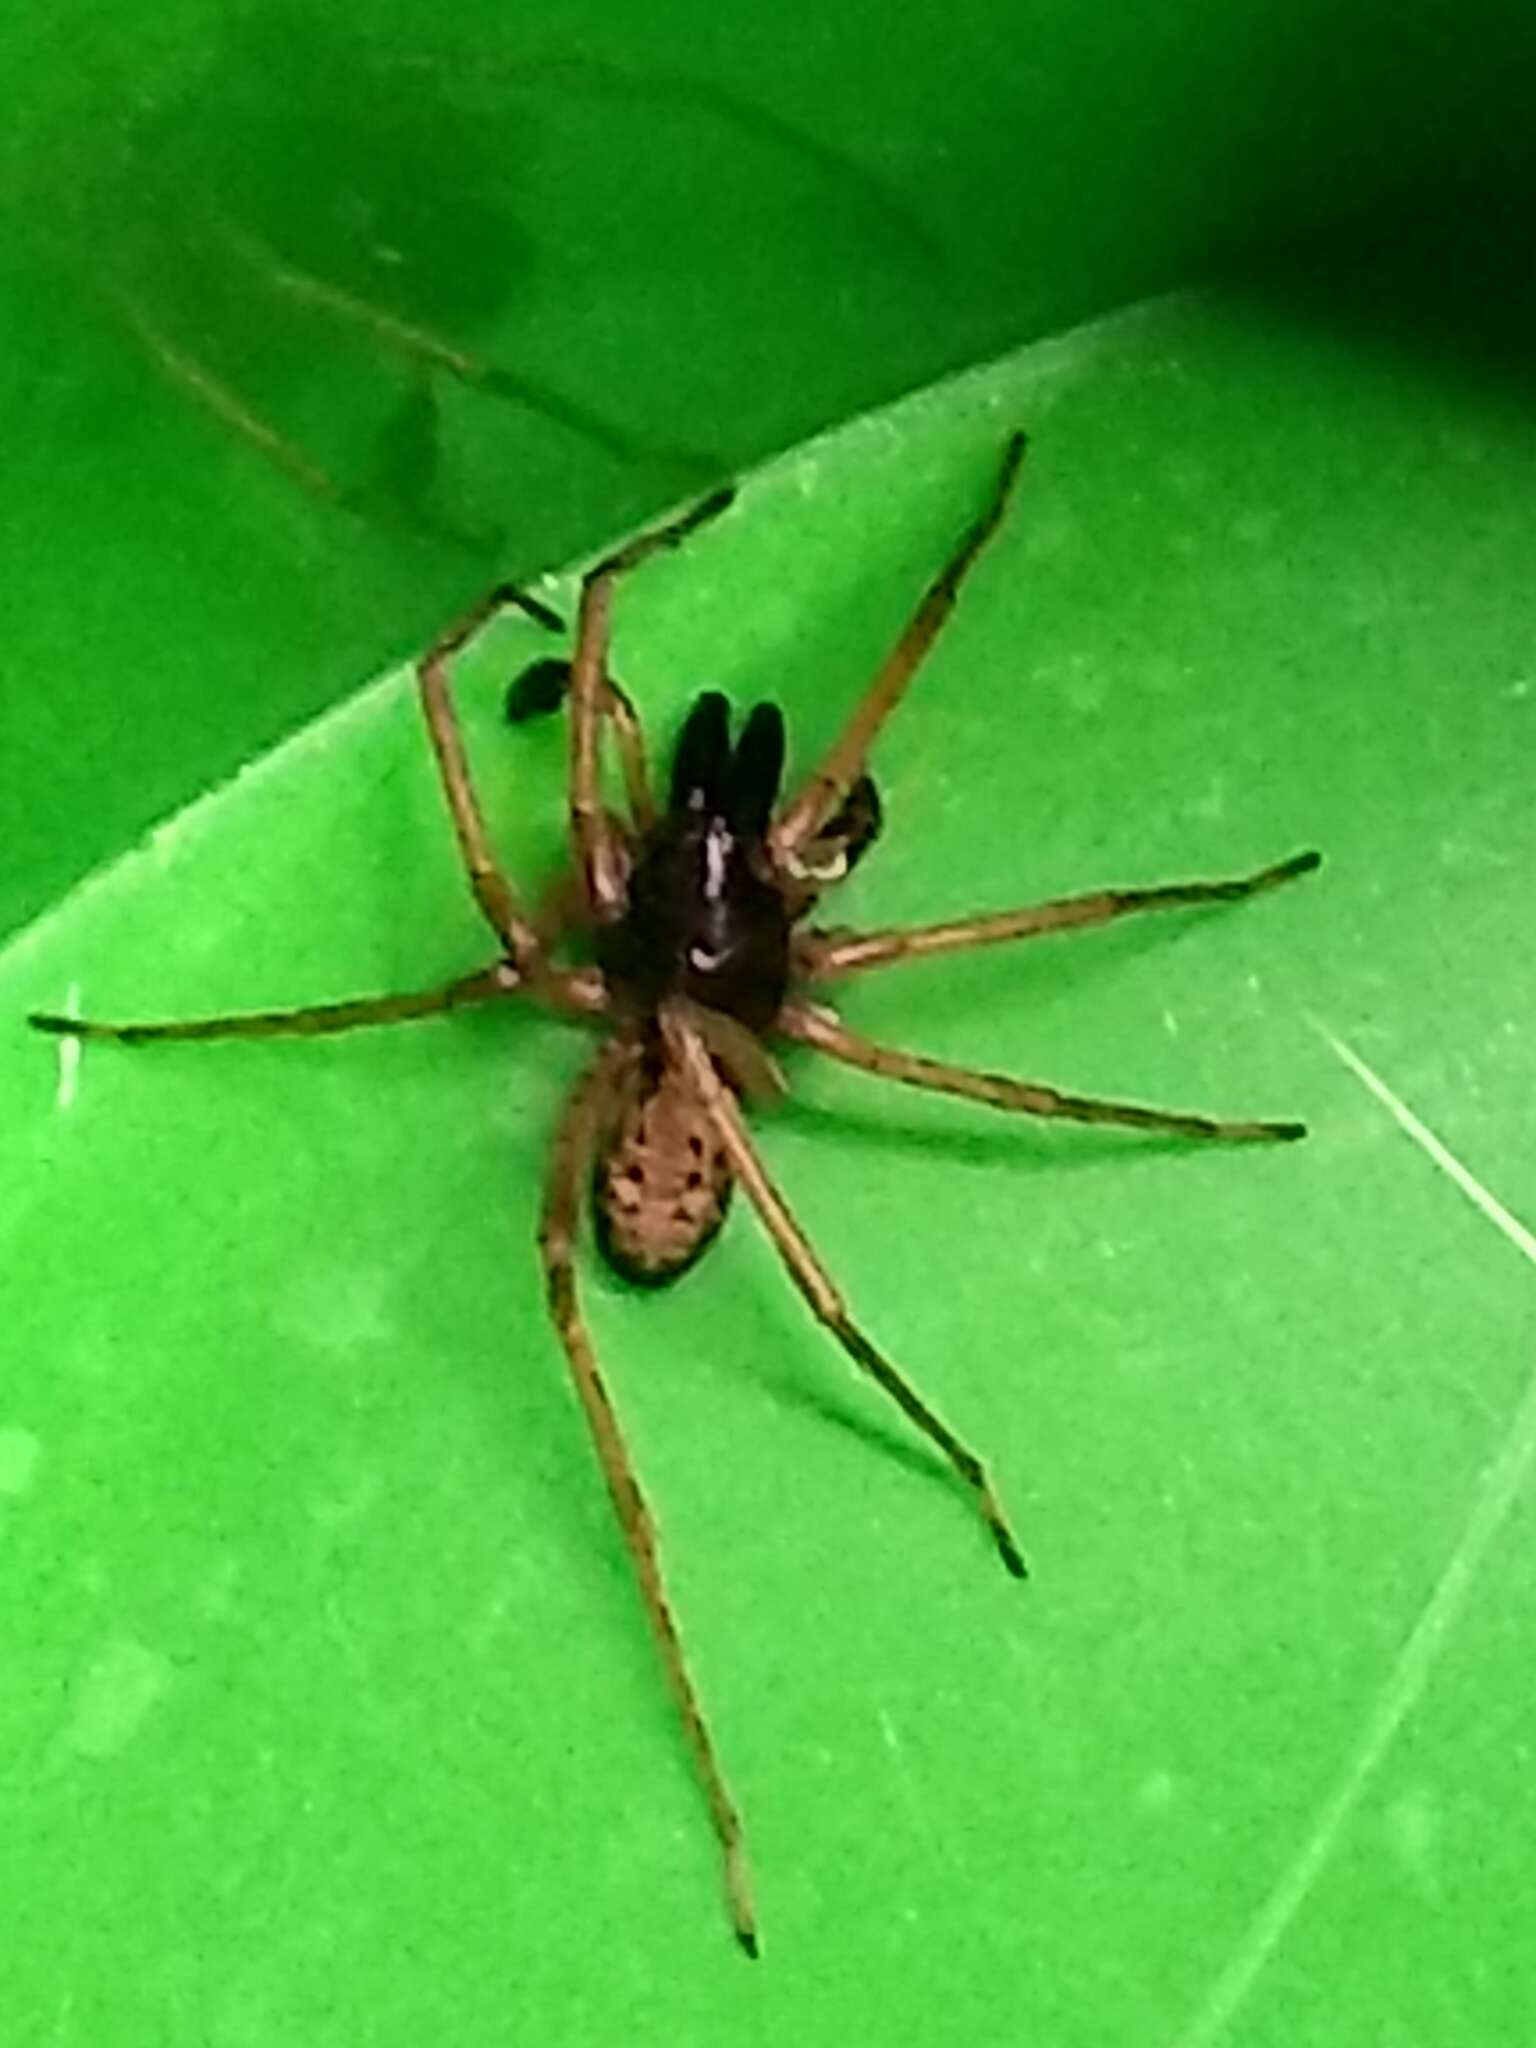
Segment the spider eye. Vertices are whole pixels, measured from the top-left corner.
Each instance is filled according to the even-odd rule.
[[[731,764],[728,700],[720,692],[706,692],[696,699],[687,716],[678,741],[674,759],[670,803],[675,811],[692,810],[718,816],[725,811]]]

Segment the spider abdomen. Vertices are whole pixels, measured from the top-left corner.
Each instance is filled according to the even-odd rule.
[[[595,1169],[592,1189],[597,1241],[605,1259],[622,1277],[641,1285],[660,1286],[682,1276],[706,1250],[724,1222],[734,1178],[704,1106],[682,1077],[666,1066],[641,1073]]]

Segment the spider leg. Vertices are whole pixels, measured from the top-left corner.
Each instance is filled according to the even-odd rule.
[[[217,377],[202,361],[174,343],[144,309],[135,293],[114,291],[107,294],[156,364],[192,397],[312,496],[333,506],[346,507],[346,493],[335,480],[261,416],[254,412],[234,389]]]
[[[631,817],[637,832],[644,833],[655,823],[657,814],[650,778],[643,729],[631,699],[614,677],[604,676],[600,689],[600,710],[611,726],[618,753]],[[509,721],[515,724],[556,711],[568,695],[571,679],[571,663],[558,657],[545,657],[525,668],[508,687],[505,710]],[[552,613],[547,616],[557,631],[564,628]]]
[[[797,859],[839,809],[863,771],[867,754],[885,721],[895,709],[952,610],[962,582],[1001,522],[1025,454],[1026,436],[1016,431],[1006,442],[997,478],[986,506],[925,593],[913,615],[829,751],[770,829],[770,842],[777,866],[793,875]]]
[[[26,1021],[33,1028],[52,1035],[135,1044],[147,1042],[335,1035],[362,1027],[411,1021],[511,996],[528,995],[573,1018],[605,1015],[608,997],[596,970],[578,969],[548,973],[536,986],[523,983],[509,963],[502,962],[430,990],[353,999],[295,1008],[162,1022],[111,1023],[42,1012],[30,1013]]]
[[[545,1196],[539,1242],[546,1277],[548,1304],[631,1560],[723,1854],[726,1898],[738,1941],[749,1956],[758,1954],[756,1921],[741,1818],[725,1782],[692,1677],[664,1583],[654,1522],[626,1447],[621,1425],[599,1366],[579,1304],[573,1260],[580,1205],[604,1123],[635,1049],[630,1041],[616,1037],[598,1053],[570,1097],[557,1132]]]
[[[1190,882],[1152,887],[1102,890],[1016,909],[930,925],[868,932],[805,933],[795,944],[796,970],[806,978],[823,981],[901,962],[1108,923],[1135,913],[1241,900],[1317,870],[1322,855],[1310,849],[1242,878],[1213,882]]]
[[[1023,1557],[1004,1510],[983,1462],[949,1427],[893,1363],[884,1356],[854,1322],[841,1295],[767,1171],[748,1133],[738,1103],[717,1074],[706,1047],[681,1010],[663,1012],[663,1029],[673,1056],[683,1064],[708,1110],[733,1169],[808,1306],[856,1364],[944,1454],[972,1494],[1007,1569],[1017,1577],[1027,1576]]]
[[[598,413],[535,377],[510,371],[374,304],[314,273],[285,261],[263,239],[226,225],[227,243],[249,264],[265,285],[364,331],[380,347],[411,363],[447,374],[466,387],[540,415],[619,460],[632,463],[650,456],[698,466],[702,458],[683,450],[650,447]]]
[[[727,486],[706,497],[674,521],[639,536],[599,563],[583,580],[570,682],[571,700],[569,785],[570,830],[573,858],[596,922],[610,922],[622,913],[625,897],[625,852],[601,802],[598,772],[598,732],[608,665],[614,592],[619,578],[658,552],[679,546],[695,530],[724,511],[733,502],[734,492]]]
[[[878,1077],[922,1089],[946,1093],[1001,1109],[1046,1119],[1125,1126],[1207,1140],[1237,1142],[1298,1140],[1306,1135],[1306,1125],[1293,1121],[1220,1121],[1198,1113],[1175,1112],[1062,1092],[1048,1086],[955,1066],[873,1042],[848,1029],[824,1008],[791,1000],[783,1008],[773,1028],[783,1036]]]
[[[47,1033],[133,1044],[157,1040],[194,1040],[331,1035],[364,1026],[412,1020],[483,1002],[517,991],[517,980],[504,969],[492,968],[462,977],[438,989],[341,1001],[292,1009],[245,1013],[171,1022],[115,1023],[88,1020],[47,1013],[31,1013],[26,1021],[34,1028]]]
[[[498,611],[512,605],[539,619],[543,609],[512,585],[502,584],[488,594],[441,634],[418,663],[417,672],[423,710],[458,843],[475,900],[514,964],[525,971],[539,962],[538,935],[496,860],[476,793],[447,681],[448,664]]]

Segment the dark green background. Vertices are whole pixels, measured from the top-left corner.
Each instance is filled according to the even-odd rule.
[[[1351,1046],[1495,1195],[1528,1218],[1536,486],[1523,13],[1016,20],[956,11],[826,24],[461,20],[434,50],[372,13],[342,31],[165,14],[135,30],[34,29],[10,152],[6,754],[13,800],[0,1006],[184,1011],[428,981],[480,956],[404,679],[361,694],[222,790],[228,772],[411,645],[494,572],[555,564],[725,468],[986,353],[1018,353],[783,457],[699,545],[626,596],[623,671],[663,734],[699,682],[783,697],[803,751],[827,735],[1022,419],[1036,439],[1020,508],[879,760],[892,823],[844,908],[881,922],[1326,849],[1322,876],[1261,906],[893,975],[849,999],[860,1028],[952,1057],[1152,1101],[1312,1120],[1306,1148],[1222,1157],[1081,1132],[1022,1130],[800,1063],[763,1142],[859,1313],[998,1466],[1037,1570],[1010,1587],[957,1499],[817,1337],[744,1216],[693,1283],[654,1301],[592,1277],[593,1317],[662,1520],[679,1604],[754,1839],[768,1954],[753,1972],[724,1932],[710,1842],[539,1302],[531,1241],[544,1139],[580,1046],[553,1025],[483,1016],[335,1045],[84,1057],[17,1036],[0,1066],[5,1373],[0,1386],[0,1932],[10,2039],[73,2042],[845,2042],[1457,2043],[1528,2038],[1536,2011],[1528,1940],[1534,1273],[1340,1059]],[[630,448],[400,366],[273,279],[272,260],[377,302],[623,426]],[[529,879],[558,858],[559,735],[496,730],[496,683],[536,642],[514,621],[466,665],[470,723],[501,841]],[[342,482],[358,510],[310,499],[190,397],[142,345],[145,321]],[[212,793],[94,884],[69,884],[189,798]],[[1020,347],[1158,285],[1212,286]]]
[[[890,9],[465,5],[431,28],[416,7],[233,7],[183,3],[154,9],[12,8],[0,28],[9,113],[0,151],[0,372],[7,803],[0,926],[16,924],[160,817],[420,639],[492,570],[554,565],[692,486],[677,447],[734,471],[840,417],[1088,315],[1285,246],[1392,247],[1424,271],[1407,324],[1469,312],[1468,237],[1504,239],[1493,268],[1528,267],[1536,17],[1526,5],[1267,4],[1012,9],[989,0]],[[273,284],[272,266],[303,270],[556,390],[631,436],[623,454],[525,408],[416,378],[359,332]],[[310,500],[196,403],[145,346],[145,330],[288,437],[366,507],[362,518]]]

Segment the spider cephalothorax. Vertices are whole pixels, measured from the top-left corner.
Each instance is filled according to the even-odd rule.
[[[784,763],[784,724],[777,707],[762,703],[753,709],[733,745],[727,699],[712,691],[695,700],[676,744],[669,805],[635,847],[622,914],[598,929],[597,957],[615,1000],[643,1014],[656,1013],[669,998],[683,997],[732,1018],[752,1032],[767,1033],[778,1014],[789,982],[790,912],[775,874],[766,838]]]
[[[493,963],[437,990],[167,1025],[109,1025],[35,1014],[39,1029],[127,1041],[329,1033],[508,998],[527,999],[606,1032],[567,1104],[555,1135],[539,1238],[551,1313],[629,1551],[724,1856],[727,1902],[741,1946],[757,1954],[757,1923],[740,1819],[718,1761],[663,1584],[655,1530],[579,1306],[574,1259],[583,1194],[591,1185],[600,1246],[618,1270],[647,1285],[676,1278],[709,1246],[740,1186],[812,1311],[853,1362],[944,1455],[974,1501],[1008,1570],[1022,1577],[1022,1555],[984,1464],[859,1327],[768,1172],[747,1129],[742,1103],[784,1088],[770,1044],[811,1048],[873,1075],[1025,1115],[1123,1125],[1207,1140],[1258,1141],[1300,1138],[1301,1124],[1225,1120],[1067,1094],[1046,1085],[960,1068],[869,1041],[846,1027],[824,999],[830,984],[897,962],[1109,922],[1132,912],[1235,900],[1272,888],[1319,865],[1310,851],[1235,880],[1110,890],[908,929],[859,933],[804,925],[820,896],[848,873],[880,831],[880,805],[866,766],[869,750],[939,632],[965,576],[1000,523],[1025,447],[1010,436],[990,499],[929,588],[833,745],[787,801],[780,798],[786,743],[779,711],[759,704],[735,733],[724,697],[698,697],[681,728],[666,807],[653,800],[639,719],[607,668],[614,587],[626,572],[727,509],[726,491],[607,557],[584,578],[574,658],[533,664],[511,688],[508,710],[518,720],[570,705],[569,827],[577,921],[591,936],[591,963],[563,965],[558,949],[570,921],[531,914],[500,868],[488,839],[448,689],[448,661],[507,602],[558,628],[548,609],[511,587],[496,591],[440,638],[418,668],[423,709],[471,889],[499,944]],[[629,814],[616,817],[599,794],[603,741],[616,746]]]

